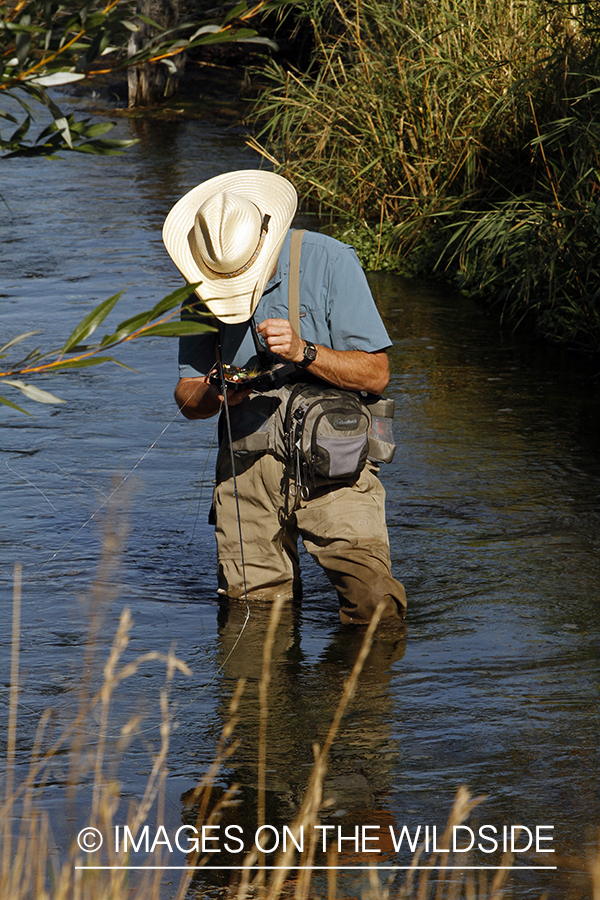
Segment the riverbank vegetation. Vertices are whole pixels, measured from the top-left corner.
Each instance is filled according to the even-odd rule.
[[[143,337],[163,336],[176,337],[216,330],[209,315],[198,310],[198,302],[193,292],[194,285],[184,285],[161,300],[150,309],[145,310],[119,323],[115,331],[104,335],[100,342],[88,343],[89,339],[112,311],[124,292],[121,291],[99,304],[78,323],[61,348],[52,350],[44,350],[39,346],[22,354],[21,345],[41,332],[32,330],[14,336],[0,348],[0,386],[15,389],[28,400],[52,404],[64,402],[61,398],[22,379],[45,374],[53,374],[111,362],[129,368],[107,352]],[[29,412],[0,393],[0,403],[29,416]],[[184,314],[194,311],[194,320],[186,319]]]
[[[63,112],[54,89],[126,73],[128,85],[128,105],[132,107],[152,105],[173,95],[184,71],[187,54],[204,47],[232,43],[249,44],[272,48],[277,46],[250,25],[288,0],[260,0],[249,8],[245,0],[207,10],[202,0],[183,5],[177,0],[89,0],[84,3],[62,0],[41,4],[34,0],[0,2],[0,127],[0,156],[53,156],[62,150],[108,155],[120,154],[132,141],[115,140],[102,137],[112,128],[111,122],[93,123]],[[42,126],[35,132],[34,126],[41,118]]]
[[[505,321],[516,324],[526,321],[545,337],[593,350],[600,349],[599,271],[600,192],[598,151],[600,143],[600,82],[596,73],[600,47],[600,9],[596,3],[570,4],[548,0],[428,0],[420,3],[362,0],[326,4],[318,0],[305,0],[304,8],[314,34],[314,50],[306,73],[272,62],[264,74],[264,88],[254,109],[258,146],[296,184],[304,201],[329,219],[333,234],[355,244],[366,268],[390,268],[410,274],[436,274],[453,280],[462,290],[500,304]]]

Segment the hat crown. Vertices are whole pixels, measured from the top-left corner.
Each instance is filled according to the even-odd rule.
[[[236,272],[245,266],[256,252],[261,236],[262,214],[253,201],[237,193],[223,191],[212,195],[197,210],[194,225],[194,232],[197,249],[206,265],[213,271],[226,275]]]
[[[188,282],[196,284],[195,292],[217,319],[228,324],[247,322],[254,312],[277,261],[296,210],[297,194],[292,184],[280,175],[261,169],[245,169],[221,174],[197,185],[185,194],[170,211],[163,226],[163,239],[169,254]]]

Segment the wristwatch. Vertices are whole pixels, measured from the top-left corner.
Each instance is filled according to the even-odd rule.
[[[303,354],[303,359],[296,365],[302,368],[306,368],[316,359],[317,353],[317,348],[313,343],[309,341],[305,341],[305,344]]]

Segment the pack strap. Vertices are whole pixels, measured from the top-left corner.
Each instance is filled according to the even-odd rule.
[[[299,278],[300,270],[301,244],[306,230],[293,229],[291,237],[290,252],[290,261],[288,291],[288,316],[292,327],[299,336],[301,336],[299,311],[300,305]]]

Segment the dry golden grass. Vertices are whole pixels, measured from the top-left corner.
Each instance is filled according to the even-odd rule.
[[[202,888],[191,880],[210,856],[190,852],[178,885],[165,886],[162,870],[138,872],[134,878],[124,869],[85,871],[87,860],[74,838],[60,858],[54,849],[49,817],[44,805],[44,782],[49,765],[57,754],[69,753],[69,790],[77,794],[81,772],[89,765],[90,747],[85,738],[91,724],[98,733],[92,748],[93,783],[88,824],[106,835],[125,820],[134,838],[151,815],[158,828],[163,822],[168,753],[172,724],[168,690],[176,673],[191,674],[187,665],[172,653],[146,652],[128,663],[124,659],[132,627],[131,613],[125,608],[104,665],[100,689],[92,690],[90,678],[83,678],[77,715],[53,742],[45,740],[50,711],[41,715],[26,776],[17,782],[15,759],[18,721],[19,645],[21,594],[21,572],[15,567],[11,677],[4,801],[0,809],[0,898],[14,900],[178,900],[202,896]],[[323,804],[323,786],[328,756],[353,697],[379,621],[379,608],[364,635],[362,646],[345,686],[323,745],[314,744],[314,765],[300,810],[289,828],[296,838],[303,832],[312,836],[299,854],[291,841],[286,851],[278,854],[269,873],[252,867],[264,863],[256,848],[245,855],[239,881],[222,894],[232,900],[259,897],[268,900],[294,896],[295,900],[324,896],[313,880],[317,846],[317,825]],[[111,709],[117,689],[149,662],[163,664],[166,676],[160,694],[160,735],[143,795],[123,813],[122,790],[115,774],[119,760],[141,725],[135,716],[121,728],[115,743],[110,728]],[[449,876],[435,866],[452,864],[452,857],[446,853],[425,855],[420,846],[400,887],[381,881],[383,873],[372,866],[365,900],[460,900],[500,900],[509,884],[510,869],[498,870],[489,882],[489,873],[454,872]],[[195,827],[218,824],[224,811],[235,802],[237,785],[233,785],[216,800],[214,786],[222,766],[235,752],[235,727],[245,686],[241,679],[234,694],[212,764],[188,801],[197,809]],[[265,639],[260,684],[257,825],[264,824],[268,727],[268,701],[273,645],[282,603],[275,603]],[[97,640],[102,599],[100,585],[118,556],[120,536],[108,528],[98,580],[94,588],[96,616],[90,626],[90,640]],[[472,798],[464,786],[457,793],[440,846],[452,834],[452,827],[465,822],[482,797]],[[592,900],[600,900],[600,851],[594,859],[569,862],[588,870]],[[106,845],[101,865],[124,866],[128,858]],[[169,864],[161,847],[143,861],[145,866]],[[338,897],[337,872],[328,872],[327,895],[330,900]],[[87,663],[96,652],[95,647],[86,648]],[[513,858],[506,855],[501,864],[510,867]]]

